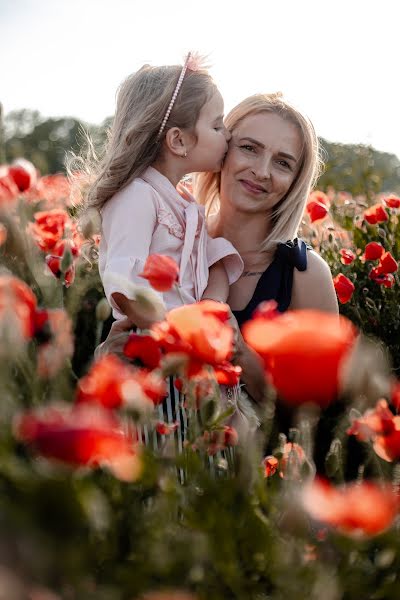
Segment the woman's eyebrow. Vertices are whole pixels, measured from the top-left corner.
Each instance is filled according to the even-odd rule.
[[[254,144],[263,149],[267,148],[266,147],[263,143],[253,138],[249,137],[243,137],[239,139],[241,140],[239,141],[248,141]],[[296,163],[298,162],[298,159],[292,155],[288,153],[283,151],[279,151],[279,156],[281,156]]]

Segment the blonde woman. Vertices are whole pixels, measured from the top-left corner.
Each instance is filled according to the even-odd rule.
[[[228,152],[221,173],[203,173],[196,178],[195,193],[197,201],[207,206],[209,234],[214,237],[222,236],[233,244],[244,261],[244,270],[239,279],[231,285],[228,301],[240,327],[262,301],[275,300],[280,311],[303,308],[311,308],[337,313],[338,307],[329,267],[323,259],[296,237],[309,193],[318,176],[320,164],[318,140],[312,125],[301,113],[284,100],[280,94],[257,94],[242,101],[226,116],[225,125],[231,134]],[[261,399],[264,387],[263,374],[257,359],[243,342],[238,360],[243,368],[243,379],[251,396],[256,400]]]

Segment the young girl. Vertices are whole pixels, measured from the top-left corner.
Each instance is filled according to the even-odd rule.
[[[123,345],[121,333],[130,323],[144,329],[151,324],[143,316],[130,290],[129,282],[145,287],[149,284],[140,275],[149,254],[164,254],[173,258],[179,266],[179,293],[175,288],[161,295],[167,310],[206,298],[223,301],[227,300],[229,285],[238,279],[243,269],[242,259],[232,245],[223,238],[212,239],[207,234],[204,210],[179,183],[187,173],[205,171],[219,172],[227,150],[230,136],[223,123],[224,106],[221,95],[207,71],[189,53],[183,67],[175,66],[153,67],[146,65],[126,80],[119,89],[116,112],[109,142],[99,173],[88,195],[86,206],[97,208],[101,212],[102,227],[99,258],[99,269],[106,295],[113,309],[113,315],[116,320],[101,350],[116,352]],[[180,444],[186,421],[179,396],[171,384],[171,393],[164,406],[160,408],[160,414],[166,421],[177,420],[181,426],[177,436]]]
[[[106,295],[113,309],[113,315],[118,321],[126,315],[136,326],[145,327],[151,324],[144,321],[124,281],[132,282],[142,287],[148,286],[146,280],[140,277],[147,257],[151,254],[164,254],[173,258],[180,268],[179,293],[174,289],[162,295],[167,310],[185,303],[192,303],[205,297],[222,301],[227,301],[229,285],[238,279],[243,267],[241,258],[231,244],[222,238],[212,239],[207,235],[204,210],[179,183],[185,174],[202,171],[219,171],[226,152],[230,135],[223,125],[223,100],[210,76],[189,53],[183,67],[175,66],[152,67],[147,64],[126,80],[119,89],[116,112],[109,142],[98,176],[89,192],[86,207],[96,207],[101,213],[102,227],[99,257],[99,269]]]

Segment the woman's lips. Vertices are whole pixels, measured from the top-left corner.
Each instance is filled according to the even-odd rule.
[[[253,194],[259,195],[260,194],[266,193],[266,189],[248,180],[240,180],[240,182],[245,189],[249,192]]]

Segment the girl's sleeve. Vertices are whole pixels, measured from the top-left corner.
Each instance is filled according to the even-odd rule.
[[[104,206],[102,213],[102,235],[104,239],[103,247],[105,255],[104,260],[104,265],[101,275],[106,296],[110,304],[116,313],[121,314],[112,298],[112,293],[119,292],[133,300],[132,284],[142,287],[151,287],[146,279],[139,277],[149,253],[154,230],[157,224],[157,206],[153,191],[148,185],[139,181],[135,181],[116,195]],[[158,294],[161,298],[163,294]]]
[[[243,271],[244,267],[243,261],[238,252],[230,242],[224,238],[211,238],[207,233],[207,253],[208,267],[210,267],[217,262],[222,260],[223,263],[228,276],[229,285],[233,284],[234,282],[238,280]]]

